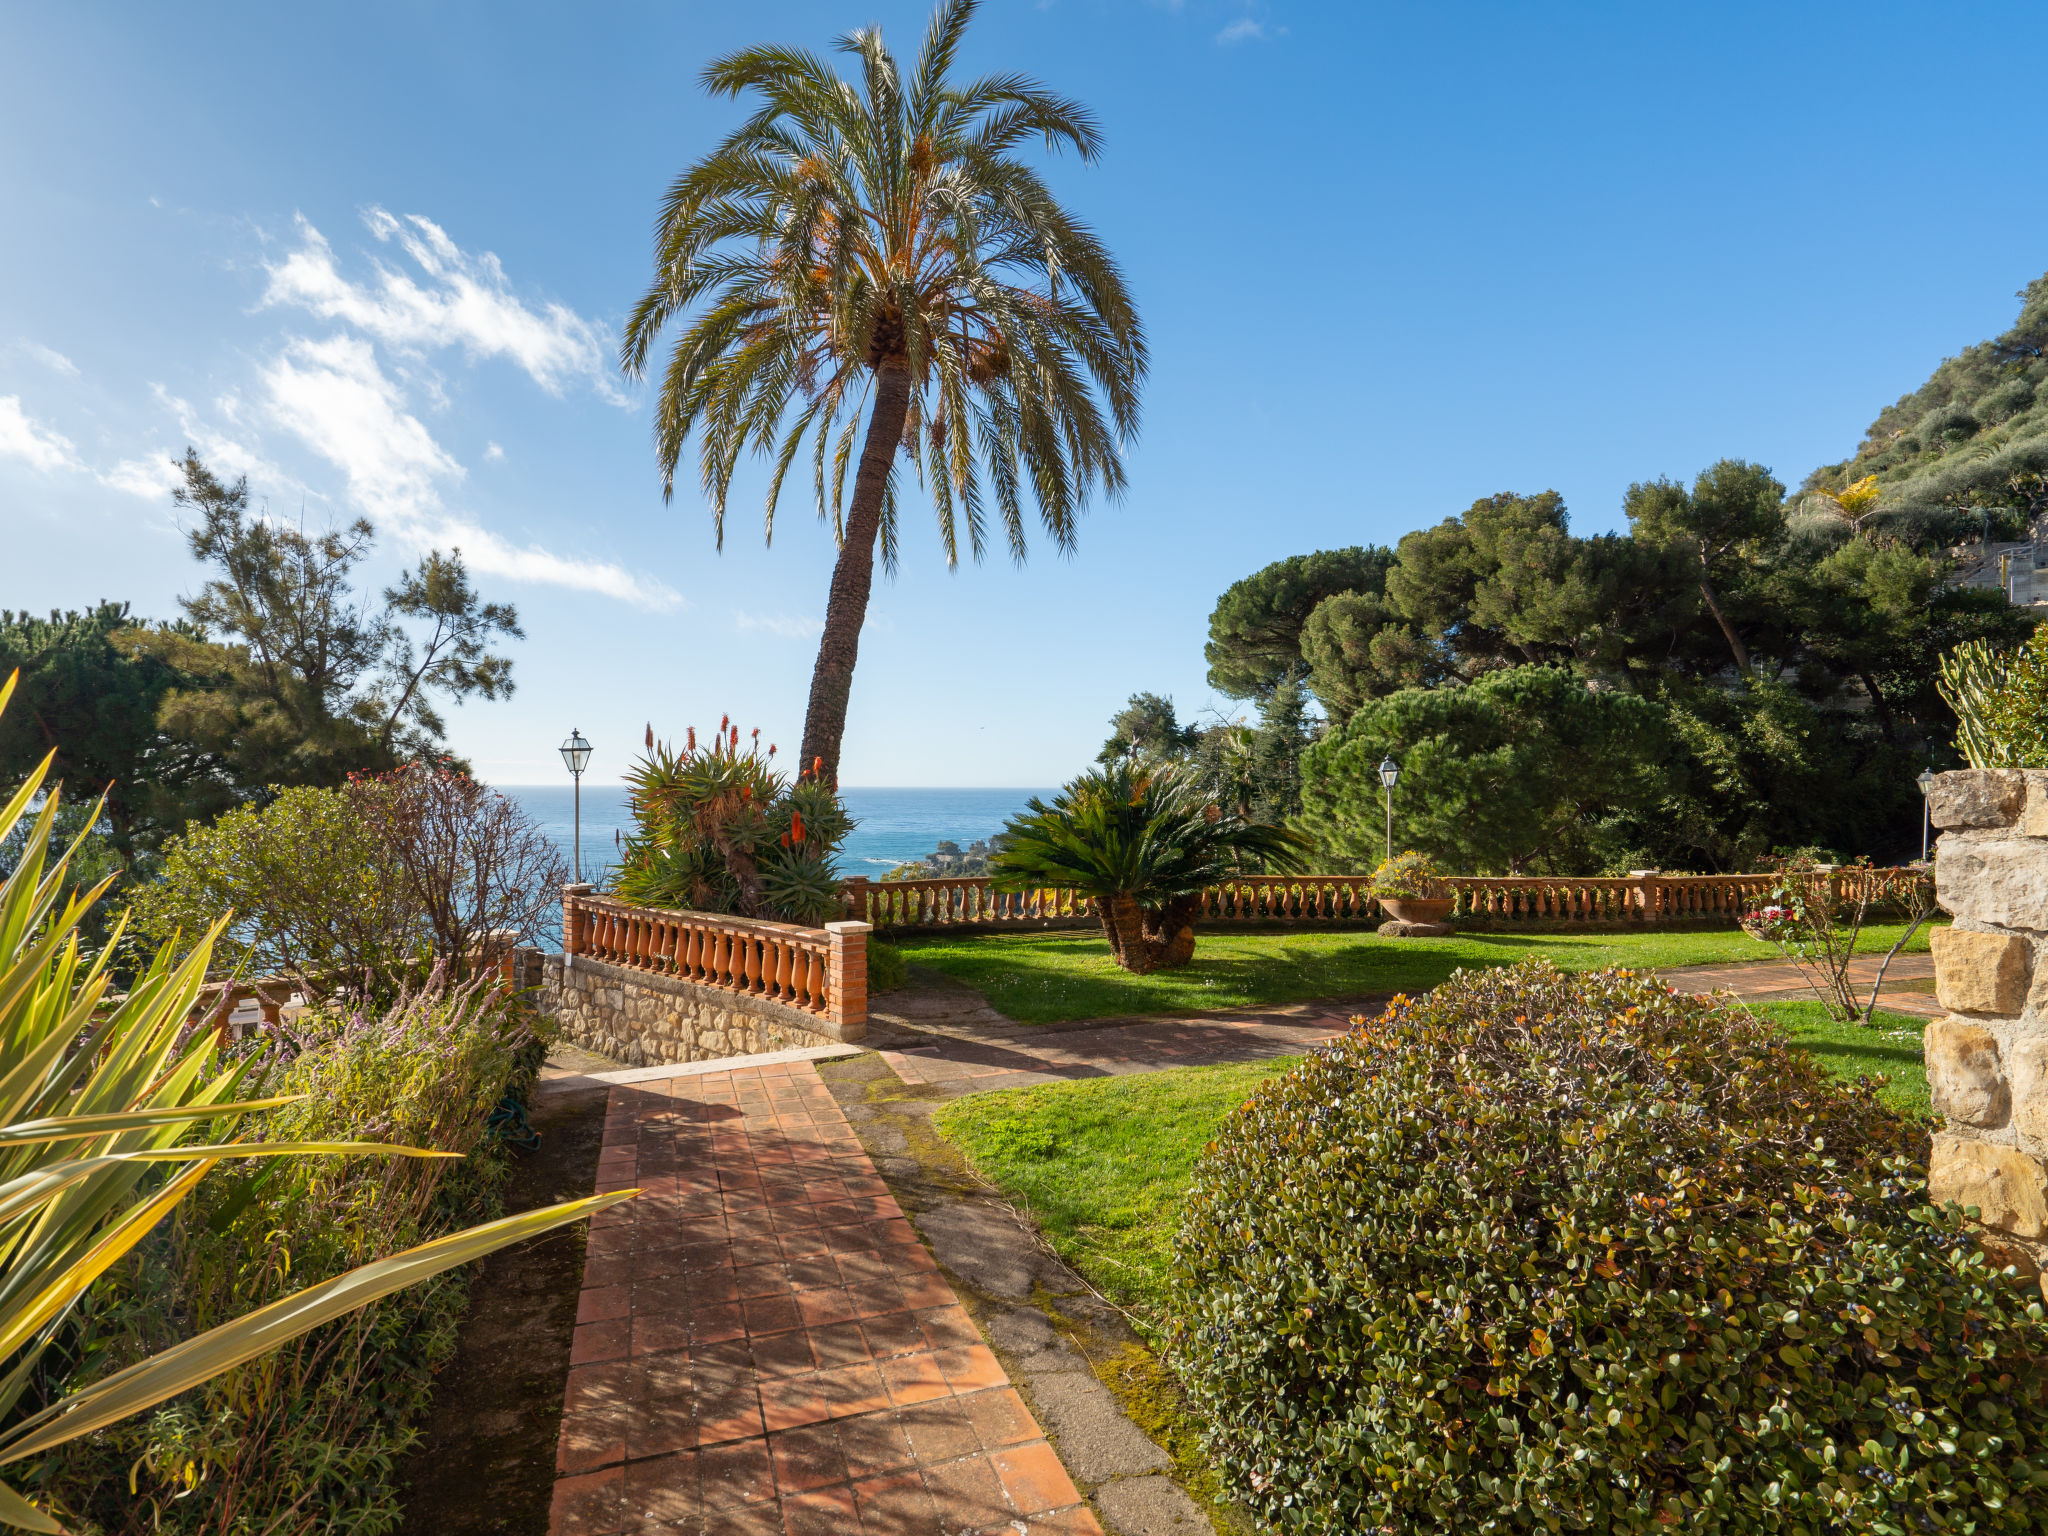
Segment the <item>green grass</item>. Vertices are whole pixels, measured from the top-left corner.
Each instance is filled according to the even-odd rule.
[[[1145,1319],[1160,1315],[1179,1203],[1197,1158],[1228,1115],[1263,1082],[1286,1071],[1298,1057],[1245,1064],[1173,1069],[1150,1074],[1100,1078],[966,1096],[943,1107],[935,1117],[938,1130],[962,1147],[977,1171],[1033,1217],[1058,1254],[1108,1297]],[[1838,1075],[1890,1074],[1885,1100],[1906,1113],[1924,1115],[1930,1109],[1919,1044],[1924,1019],[1884,1011],[1873,1028],[1833,1023],[1816,1001],[1758,1005]]]
[[[1443,939],[1382,939],[1371,933],[1243,933],[1199,931],[1195,959],[1187,968],[1139,978],[1116,967],[1100,934],[1070,931],[905,938],[895,941],[911,963],[930,967],[982,991],[997,1010],[1020,1023],[1050,1023],[1110,1016],[1261,1007],[1301,1001],[1433,988],[1458,967],[1508,964],[1542,956],[1569,970],[1615,966],[1654,969],[1782,958],[1775,949],[1736,930],[1538,934],[1474,932]],[[1861,949],[1884,951],[1898,938],[1899,924],[1867,929]],[[1928,948],[1924,927],[1907,947],[1910,953]]]
[[[962,1147],[977,1170],[1034,1218],[1057,1252],[1110,1298],[1144,1316],[1161,1304],[1178,1207],[1195,1161],[1225,1116],[1265,1081],[1288,1070],[1298,1058],[1288,1057],[1253,1063],[1175,1069],[965,1096],[941,1108],[934,1117],[939,1130]]]
[[[1870,1027],[1831,1020],[1817,1001],[1807,1001],[1749,1005],[1785,1026],[1792,1038],[1838,1075],[1849,1078],[1886,1074],[1893,1080],[1881,1091],[1884,1101],[1904,1113],[1921,1118],[1931,1113],[1930,1097],[1923,1064],[1921,1038],[1927,1019],[1880,1009]]]

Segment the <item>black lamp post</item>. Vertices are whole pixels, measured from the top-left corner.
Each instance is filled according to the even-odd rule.
[[[1921,860],[1925,862],[1928,854],[1929,836],[1931,825],[1931,790],[1936,777],[1930,769],[1923,769],[1916,779],[1923,797],[1923,834]]]
[[[1392,794],[1400,773],[1399,765],[1388,755],[1379,766],[1378,773],[1385,789],[1386,801],[1386,856],[1389,861],[1393,856]]]
[[[571,735],[560,747],[561,756],[574,781],[574,807],[573,836],[575,879],[581,883],[580,842],[580,776],[586,767],[592,752],[592,745],[580,735],[580,731],[572,729]]]

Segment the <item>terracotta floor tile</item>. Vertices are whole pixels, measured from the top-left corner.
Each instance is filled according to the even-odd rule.
[[[1007,1377],[1000,1364],[985,1346],[975,1345],[952,1348],[937,1352],[935,1357],[947,1380],[956,1391],[963,1393],[1007,1384]]]
[[[826,1391],[835,1418],[845,1418],[876,1411],[891,1406],[887,1388],[879,1372],[871,1365],[854,1365],[816,1373],[815,1378]]]
[[[564,1407],[565,1415],[601,1413],[611,1409],[622,1409],[629,1399],[632,1367],[625,1360],[606,1362],[572,1367],[568,1375]]]
[[[931,1348],[938,1349],[973,1345],[982,1342],[980,1332],[965,1309],[955,1305],[923,1310],[913,1314],[923,1337]]]
[[[939,1529],[938,1511],[919,1474],[913,1470],[870,1478],[854,1483],[853,1492],[859,1512],[861,1536],[928,1536]]]
[[[786,1271],[791,1288],[797,1291],[837,1287],[846,1282],[836,1261],[830,1254],[793,1260],[788,1263]]]
[[[747,1299],[743,1304],[746,1327],[750,1334],[773,1333],[802,1326],[805,1320],[792,1296],[785,1294]]]
[[[892,1356],[925,1351],[932,1347],[917,1316],[907,1311],[897,1311],[864,1318],[860,1325],[867,1341],[869,1352],[878,1360]],[[948,1339],[947,1344],[963,1341]]]
[[[920,1465],[929,1466],[980,1452],[979,1438],[958,1400],[946,1398],[903,1410],[899,1417],[899,1422],[911,1445]]]
[[[622,1529],[624,1480],[623,1469],[615,1467],[605,1471],[559,1478],[553,1488],[550,1522],[550,1536],[604,1536]]]
[[[859,1306],[847,1288],[798,1291],[794,1298],[804,1326],[814,1329],[827,1325],[851,1321],[859,1316]]]
[[[843,1485],[785,1496],[782,1501],[786,1536],[846,1536],[858,1527],[858,1519],[852,1488]]]
[[[693,1449],[698,1441],[698,1417],[691,1396],[675,1399],[635,1404],[629,1416],[626,1434],[626,1449],[631,1458],[653,1457]]]
[[[832,1398],[816,1374],[765,1379],[759,1385],[762,1421],[770,1433],[823,1422],[832,1416]]]
[[[754,1368],[764,1379],[810,1371],[827,1362],[816,1359],[813,1354],[809,1334],[800,1328],[782,1332],[755,1336],[750,1339]]]
[[[956,1305],[957,1300],[949,1284],[937,1273],[917,1273],[903,1276],[899,1282],[899,1289],[905,1304],[913,1309],[925,1309]]]
[[[765,1431],[760,1408],[758,1391],[750,1387],[742,1390],[696,1395],[694,1399],[698,1442],[701,1446],[763,1435]]]
[[[897,1414],[885,1411],[839,1420],[834,1424],[851,1476],[857,1479],[868,1474],[914,1467],[917,1457]]]
[[[636,1358],[662,1352],[686,1351],[691,1339],[690,1319],[687,1314],[651,1312],[636,1313],[631,1321],[630,1351]]]
[[[925,1483],[938,1509],[942,1532],[979,1532],[1011,1518],[1012,1511],[995,1470],[987,1457],[977,1455],[922,1468]]]
[[[746,1334],[745,1316],[739,1303],[731,1303],[698,1309],[690,1315],[692,1347],[742,1337]]]
[[[625,1499],[629,1521],[638,1521],[641,1527],[695,1523],[702,1512],[697,1455],[686,1450],[681,1453],[632,1462],[625,1468]]]
[[[570,1364],[575,1365],[624,1358],[629,1352],[631,1335],[630,1318],[621,1317],[577,1326],[574,1331]]]
[[[778,1258],[775,1262],[751,1265],[734,1270],[738,1298],[748,1300],[760,1297],[776,1297],[788,1295],[792,1289],[786,1265]]]
[[[774,1499],[775,1483],[767,1443],[764,1439],[755,1438],[702,1448],[698,1453],[702,1500],[707,1510],[719,1510]]]
[[[878,1367],[894,1404],[905,1407],[952,1395],[952,1389],[941,1370],[936,1356],[927,1352],[878,1361]]]
[[[992,1451],[1042,1436],[1028,1409],[1013,1389],[1004,1387],[963,1396],[957,1400],[984,1447]]]
[[[1019,1513],[1034,1514],[1078,1503],[1081,1497],[1055,1452],[1040,1438],[992,1453],[990,1459],[1008,1497]]]
[[[565,1415],[558,1436],[557,1471],[562,1474],[588,1472],[625,1461],[627,1437],[627,1414],[623,1409],[614,1413]]]
[[[865,1335],[859,1322],[850,1320],[811,1327],[808,1332],[812,1351],[820,1368],[834,1368],[842,1366],[867,1363],[870,1358]]]
[[[576,1322],[580,1324],[607,1320],[630,1315],[630,1287],[624,1283],[597,1287],[587,1287],[579,1293]]]
[[[854,1303],[860,1316],[864,1318],[890,1312],[905,1310],[906,1302],[902,1287],[894,1278],[867,1281],[846,1287],[847,1293]]]
[[[784,1495],[848,1481],[849,1468],[836,1426],[828,1422],[769,1435],[769,1448],[779,1491]]]

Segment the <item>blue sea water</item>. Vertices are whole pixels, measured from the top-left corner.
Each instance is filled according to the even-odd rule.
[[[840,864],[845,874],[878,877],[894,866],[930,854],[941,839],[965,845],[994,835],[1036,795],[1051,795],[1052,790],[883,787],[841,789],[841,798],[857,824],[843,846]],[[584,877],[598,883],[615,862],[618,843],[632,829],[625,786],[601,783],[583,788],[581,816]],[[572,842],[572,788],[566,785],[504,785],[502,790],[519,801],[568,856]]]

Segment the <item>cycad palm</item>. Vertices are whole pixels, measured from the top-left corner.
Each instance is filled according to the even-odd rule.
[[[770,536],[780,486],[806,444],[820,517],[831,517],[840,543],[806,718],[801,763],[836,779],[850,686],[878,548],[892,567],[898,548],[896,450],[911,458],[932,498],[948,563],[958,560],[961,524],[972,556],[983,555],[992,511],[1013,557],[1024,558],[1027,499],[1057,546],[1072,549],[1077,516],[1097,487],[1114,496],[1125,486],[1119,449],[1135,434],[1146,353],[1142,330],[1116,263],[1011,151],[1034,136],[1093,160],[1101,142],[1089,111],[1023,77],[1004,73],[957,85],[948,76],[976,0],[945,0],[906,80],[875,30],[852,32],[837,45],[859,61],[857,86],[809,51],[762,45],[710,64],[703,80],[713,94],[758,99],[749,119],[672,185],[658,219],[655,279],[625,329],[621,367],[637,378],[667,324],[692,313],[661,380],[655,425],[666,495],[692,432],[720,540],[732,475],[743,451],[773,456],[766,511]],[[865,406],[867,423],[849,503],[843,495]]]

